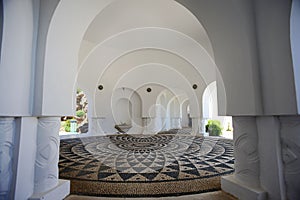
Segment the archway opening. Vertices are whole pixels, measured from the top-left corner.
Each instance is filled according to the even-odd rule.
[[[88,133],[88,126],[89,128],[88,119],[88,100],[86,95],[83,90],[82,91],[79,87],[76,92],[76,111],[74,116],[65,116],[61,117],[61,122],[60,133],[58,134],[62,135],[79,134]]]
[[[177,178],[180,178],[179,173],[180,167],[184,168],[186,166],[181,165],[182,158],[181,154],[190,153],[191,157],[197,153],[193,152],[194,147],[204,151],[214,148],[216,143],[215,139],[201,140],[203,136],[199,134],[201,117],[201,103],[198,104],[202,94],[205,83],[216,79],[214,71],[215,64],[209,51],[205,47],[204,42],[210,46],[207,34],[204,30],[199,31],[192,29],[182,30],[178,30],[174,27],[170,27],[153,23],[149,25],[144,23],[131,27],[127,27],[118,31],[112,31],[107,38],[94,38],[95,40],[89,40],[92,44],[86,50],[86,55],[81,66],[81,72],[85,74],[80,80],[85,83],[89,90],[89,94],[94,93],[99,95],[92,99],[95,107],[102,104],[98,103],[105,98],[111,103],[111,93],[106,94],[95,89],[95,85],[100,84],[101,78],[106,69],[111,67],[113,62],[117,60],[121,60],[120,56],[139,49],[145,49],[150,48],[168,51],[188,62],[187,66],[191,66],[196,72],[188,69],[184,64],[173,71],[174,76],[178,74],[177,78],[173,78],[172,84],[168,84],[169,89],[183,89],[182,85],[179,78],[187,78],[188,81],[183,82],[189,97],[198,97],[189,99],[188,107],[185,108],[189,120],[192,116],[193,123],[188,122],[188,125],[195,127],[195,134],[173,134],[167,133],[166,135],[156,134],[135,137],[129,134],[123,135],[118,134],[106,136],[100,136],[97,142],[109,140],[114,144],[100,144],[90,149],[98,159],[106,153],[108,149],[112,152],[117,149],[124,153],[127,150],[136,154],[135,158],[139,158],[139,160],[131,160],[124,156],[112,157],[116,154],[104,159],[106,169],[101,172],[101,177],[102,181],[110,182],[114,180],[119,181],[136,181],[140,185],[152,181],[157,177],[161,177],[160,184],[165,180],[172,181]],[[174,69],[173,65],[162,67],[164,63],[161,55],[154,65],[153,62],[145,61],[136,65],[130,61],[121,63],[122,65],[111,74],[111,77],[117,77],[114,82],[109,78],[106,84],[117,88],[123,87],[136,88],[143,84],[156,83],[171,77],[171,71],[168,69]],[[126,121],[128,123],[133,114],[132,109],[134,104],[126,98],[116,102],[115,108],[122,111],[122,114],[118,113],[115,120],[111,117],[112,107],[96,110],[95,112],[101,124],[101,127],[109,126],[107,130],[111,131],[111,122],[120,124]],[[168,155],[173,154],[172,160],[175,165],[171,169],[164,165],[170,162],[160,162],[160,165],[150,167],[151,164],[145,168],[146,164],[143,155],[148,154],[165,147],[169,148],[162,153],[161,157],[165,160],[169,159]],[[173,121],[170,120],[170,128],[178,124],[178,119],[182,113],[182,101],[169,101],[166,107],[167,113]],[[157,117],[152,111],[156,111],[157,106],[148,105],[144,106],[146,101],[143,100],[143,113],[142,117],[146,119],[146,124]],[[106,27],[109,17],[104,18],[101,14],[106,12],[99,12],[100,22],[101,26],[93,26],[98,30],[93,32],[93,36],[98,36],[97,31],[103,32],[108,28],[115,26],[115,22]],[[193,172],[184,175],[183,179],[190,179],[197,172],[199,176],[202,172],[198,171],[197,164],[194,159],[188,160],[194,167]],[[192,16],[197,25],[188,27],[193,28],[201,25],[192,14],[187,9],[182,13],[188,17]],[[130,73],[130,67],[127,71],[119,72],[127,65],[133,67],[138,66],[137,70]],[[155,94],[155,89],[147,90],[142,89],[149,99],[150,94]],[[118,72],[122,76],[127,74],[126,78],[129,82],[119,81]],[[231,173],[231,160],[226,160],[228,163],[227,172]],[[124,11],[123,7],[119,5],[115,11]],[[154,174],[155,169],[159,169],[163,174]],[[142,80],[137,84],[131,84],[138,78]],[[161,69],[155,73],[151,72],[152,68]],[[139,76],[137,71],[142,71],[145,77]],[[98,147],[104,147],[108,148],[102,148],[103,152],[99,154]],[[202,148],[202,141],[210,148]],[[124,169],[122,164],[127,164],[130,169]],[[170,173],[162,170],[166,169],[175,170]],[[203,38],[194,38],[194,32],[197,36],[201,35]],[[88,144],[88,139],[83,138],[84,144]],[[139,165],[137,167],[131,163],[137,161]],[[106,168],[116,173],[107,173]],[[87,36],[81,41],[90,39]],[[177,8],[183,8],[179,3]],[[151,19],[154,13],[146,19]],[[163,1],[173,3],[176,1]],[[154,128],[156,128],[156,124],[152,123]],[[114,1],[117,3],[126,1]],[[111,4],[108,8],[114,8]],[[148,76],[153,80],[147,80]],[[206,173],[212,173],[208,169]],[[114,85],[117,81],[119,85]],[[169,188],[167,183],[165,188]],[[161,18],[166,17],[163,14]],[[176,147],[182,147],[180,150]],[[104,20],[106,23],[101,24]],[[160,22],[164,20],[159,19]],[[172,19],[173,22],[177,20]],[[177,16],[180,12],[176,13]],[[190,72],[185,74],[186,71]]]
[[[216,135],[225,137],[226,138],[233,139],[232,117],[228,116],[220,116],[218,110],[218,104],[217,89],[216,82],[212,82],[212,83],[208,85],[203,94],[203,119],[205,126],[205,135],[207,136],[211,135],[212,136],[216,136]],[[215,130],[211,130],[213,129],[209,126],[214,127]]]

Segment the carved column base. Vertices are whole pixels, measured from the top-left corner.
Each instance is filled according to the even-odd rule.
[[[0,199],[7,199],[11,198],[9,197],[11,190],[13,171],[12,172],[13,160],[13,149],[15,145],[14,143],[15,129],[15,120],[16,119],[7,117],[8,118],[0,117]]]
[[[38,117],[37,132],[37,148],[35,166],[34,189],[34,194],[28,199],[44,199],[42,200],[51,199],[62,199],[68,195],[70,190],[70,182],[61,180],[58,179],[58,172],[59,150],[59,143],[60,143],[58,134],[59,134],[60,121],[60,117]]]
[[[234,175],[226,177],[222,177],[221,182],[222,189],[227,192],[241,199],[246,200],[252,200],[256,199],[262,200],[267,198],[266,192],[261,189],[259,180],[260,174],[259,162],[258,141],[258,137],[256,119],[255,117],[248,117],[233,117],[234,127],[234,144],[235,166],[235,171]]]
[[[280,131],[281,137],[282,150],[283,168],[283,172],[286,185],[286,193],[287,199],[300,199],[300,142],[300,116],[282,116],[279,118],[281,127]]]
[[[264,191],[259,187],[251,186],[247,185],[242,182],[239,181],[235,176],[236,175],[229,175],[231,176],[226,176],[221,178],[221,180],[222,190],[233,195],[234,196],[238,197],[239,199],[248,200],[263,200],[267,199],[267,193]]]
[[[59,200],[63,199],[67,196],[69,195],[70,187],[70,181],[66,180],[62,180],[60,179],[56,187],[48,191],[41,193],[35,194],[28,199],[31,200]]]

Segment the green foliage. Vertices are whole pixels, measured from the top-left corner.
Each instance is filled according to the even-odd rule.
[[[206,126],[206,130],[209,134],[211,136],[220,136],[222,132],[222,129],[220,121],[216,120],[208,120],[208,124]]]
[[[83,91],[79,88],[77,88],[77,94],[81,92]]]
[[[82,110],[78,110],[77,112],[76,110],[76,116],[79,117],[83,117],[85,114],[86,113]]]
[[[70,126],[71,128],[70,124],[70,120],[66,120],[64,124],[64,128],[66,132],[70,132]]]

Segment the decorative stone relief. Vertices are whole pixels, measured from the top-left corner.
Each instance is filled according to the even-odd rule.
[[[257,146],[258,141],[256,121],[256,117],[233,117],[234,133],[234,143],[235,165],[235,177],[241,181],[248,185],[255,186],[259,186],[259,165],[258,148],[258,144]]]
[[[58,183],[58,172],[59,150],[59,138],[60,118],[56,117],[42,117],[44,118],[39,118],[38,122],[37,135],[37,150],[35,166],[35,193],[40,193],[45,192],[55,187]]]
[[[9,195],[11,187],[12,175],[13,150],[14,146],[15,125],[15,121],[14,118],[1,118],[0,116],[0,181],[0,200],[9,199]]]
[[[281,128],[280,129],[282,148],[282,155],[284,167],[284,173],[286,186],[286,190],[288,199],[300,199],[300,142],[300,119],[299,115],[294,117],[280,117]]]

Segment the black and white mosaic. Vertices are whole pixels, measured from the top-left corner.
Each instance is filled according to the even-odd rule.
[[[232,140],[217,138],[176,134],[138,135],[124,135],[116,135],[92,137],[86,138],[61,140],[60,149],[60,160],[59,164],[60,174],[60,178],[78,180],[85,180],[115,183],[143,183],[148,182],[150,183],[166,181],[181,181],[208,178],[214,176],[218,176],[232,173],[234,170],[234,161]]]

